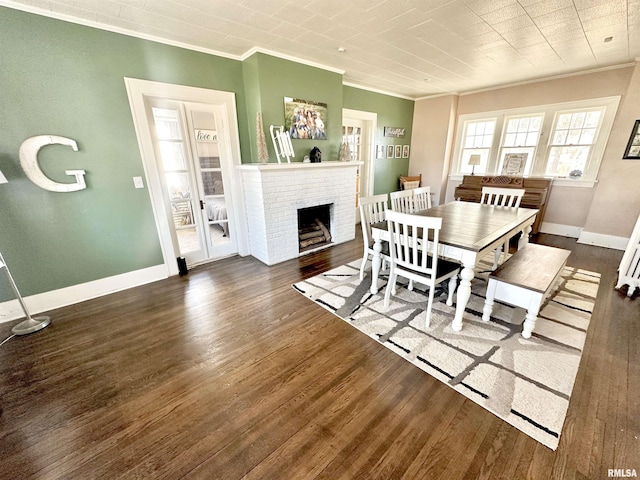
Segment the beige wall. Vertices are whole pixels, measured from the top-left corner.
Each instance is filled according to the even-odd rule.
[[[621,160],[634,120],[640,117],[640,66],[631,65],[619,68],[520,85],[459,96],[457,104],[451,97],[441,97],[417,101],[414,113],[414,128],[412,160],[408,168],[412,174],[422,173],[447,172],[453,151],[453,130],[448,123],[450,112],[454,108],[453,118],[457,119],[459,115],[581,100],[593,98],[621,95],[621,102],[604,155],[596,187],[591,188],[554,186],[550,195],[544,222],[570,227],[566,232],[579,232],[618,237],[629,237],[640,210],[640,161]],[[443,199],[449,201],[453,199],[453,192],[459,180],[448,180]]]
[[[622,100],[612,131],[599,174],[599,183],[596,188],[593,202],[584,227],[585,232],[623,237],[629,237],[640,213],[640,160],[623,160],[622,157],[636,119],[640,119],[640,63],[637,63],[627,91]]]
[[[416,102],[414,110],[413,127],[417,134],[412,135],[411,148],[411,158],[409,166],[409,175],[415,175],[422,174],[422,185],[431,187],[433,199],[436,204],[443,203],[448,181],[448,172],[449,163],[444,161],[451,153],[447,150],[450,146],[457,116],[456,111],[458,96],[449,95]]]

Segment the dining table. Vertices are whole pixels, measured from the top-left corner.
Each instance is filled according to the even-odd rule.
[[[438,256],[461,263],[460,281],[457,289],[455,314],[451,326],[454,331],[462,330],[464,312],[471,295],[471,286],[480,260],[487,255],[494,254],[497,262],[500,251],[495,252],[509,239],[522,231],[518,244],[518,249],[525,248],[538,210],[519,207],[504,207],[471,202],[454,201],[428,209],[412,213],[416,215],[442,218],[442,226],[439,232]],[[382,242],[389,241],[387,221],[372,224],[373,252],[371,294],[377,293],[381,262]]]

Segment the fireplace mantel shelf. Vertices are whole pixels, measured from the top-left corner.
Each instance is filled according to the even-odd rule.
[[[262,164],[256,163],[240,165],[236,167],[241,170],[263,170],[267,171],[272,170],[280,170],[307,169],[345,167],[350,167],[362,165],[364,162],[354,162],[326,161],[327,162],[313,163],[296,162],[288,163],[270,163]]]

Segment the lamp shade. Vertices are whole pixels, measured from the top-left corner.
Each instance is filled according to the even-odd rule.
[[[471,166],[476,166],[481,164],[481,155],[477,154],[473,154],[469,156],[468,165]]]

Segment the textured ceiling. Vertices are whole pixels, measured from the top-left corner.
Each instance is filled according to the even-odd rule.
[[[452,0],[308,0],[303,2],[276,0],[38,0],[4,1],[0,0],[0,4],[104,28],[239,58],[258,50],[342,71],[344,83],[412,98],[447,93],[459,93],[539,78],[632,62],[640,56],[640,0]]]

